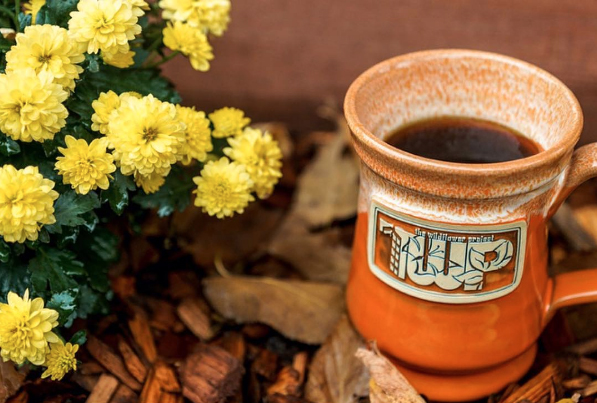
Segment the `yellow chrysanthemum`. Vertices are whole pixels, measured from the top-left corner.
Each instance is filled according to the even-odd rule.
[[[110,90],[106,93],[101,92],[99,98],[92,102],[92,107],[95,113],[92,116],[92,130],[97,131],[103,134],[108,134],[108,124],[111,118],[111,116],[117,109],[120,105],[122,100],[128,97],[143,98],[138,92],[126,92],[119,95]]]
[[[207,163],[201,172],[200,176],[194,177],[193,180],[197,187],[194,193],[196,193],[195,206],[200,207],[211,216],[215,215],[219,218],[230,217],[237,213],[243,213],[247,205],[255,199],[251,194],[253,183],[244,166],[235,162],[230,162],[227,157],[222,157],[220,160]]]
[[[245,127],[250,123],[250,119],[244,116],[244,111],[234,108],[225,107],[215,111],[208,116],[214,126],[214,129],[212,135],[216,138],[223,138],[225,137],[241,135]]]
[[[231,4],[230,0],[160,0],[159,5],[163,10],[163,18],[168,20],[184,22],[191,26],[199,29],[206,34],[210,33],[217,36],[221,36],[226,29],[230,20],[230,12]]]
[[[71,18],[69,22],[69,31],[77,42],[84,44],[88,53],[96,53],[100,51],[108,53],[127,53],[129,49],[129,41],[141,32],[141,27],[137,24],[138,18],[134,11],[131,2],[127,0],[80,0],[77,6],[78,11],[71,12]]]
[[[203,161],[207,158],[207,153],[213,150],[213,146],[211,140],[210,122],[202,111],[197,111],[193,108],[176,105],[178,118],[186,125],[185,133],[186,141],[182,153],[183,154],[182,163],[186,165],[190,164],[193,159]]]
[[[61,380],[69,371],[77,369],[77,360],[75,356],[79,349],[79,345],[68,343],[64,344],[60,339],[59,342],[51,344],[49,353],[46,357],[44,365],[47,367],[46,371],[42,374],[41,378],[45,378],[49,377],[53,380]]]
[[[140,99],[130,96],[121,100],[121,104],[109,122],[108,138],[110,147],[114,149],[114,156],[124,175],[131,175],[136,173],[147,176],[153,173],[164,176],[169,173],[171,165],[182,158],[181,152],[185,141],[184,124],[177,119],[175,105],[161,101],[151,95]]]
[[[65,125],[68,112],[62,103],[68,96],[60,84],[53,83],[52,76],[44,72],[37,74],[31,69],[4,74],[0,74],[0,130],[13,139],[25,142],[38,141],[42,142],[47,139],[53,139],[54,135]]]
[[[133,13],[138,17],[140,17],[145,14],[145,11],[150,10],[150,7],[148,3],[144,0],[128,0],[131,4],[133,8]]]
[[[135,52],[129,51],[125,53],[109,53],[103,52],[101,53],[103,61],[107,64],[115,67],[122,68],[128,68],[134,64],[134,60]]]
[[[67,30],[58,26],[48,25],[35,25],[26,27],[24,33],[17,34],[16,43],[6,55],[7,67],[6,72],[19,72],[30,67],[37,73],[46,72],[52,75],[55,82],[63,86],[65,90],[73,91],[75,87],[75,81],[84,69],[76,64],[84,62],[84,56],[79,45],[70,38]]]
[[[241,136],[228,138],[229,146],[222,151],[233,160],[245,166],[254,184],[254,190],[261,199],[268,197],[272,192],[275,185],[282,175],[280,169],[282,165],[282,154],[277,142],[272,137],[267,131],[264,135],[261,130],[249,128],[246,128]]]
[[[54,210],[53,204],[60,194],[53,190],[54,182],[43,177],[39,172],[37,167],[29,166],[19,171],[11,165],[4,165],[0,170],[0,234],[6,242],[17,242],[22,243],[28,240],[35,241],[38,237],[38,233],[42,225],[55,223]]]
[[[142,175],[137,172],[134,173],[134,178],[136,185],[142,188],[144,192],[148,194],[157,192],[161,186],[165,183],[165,177],[155,172],[149,175]]]
[[[46,4],[46,0],[30,0],[30,1],[24,4],[24,10],[25,14],[29,14],[32,15],[32,24],[36,24],[36,17],[41,8]]]
[[[112,177],[110,174],[114,172],[116,168],[113,162],[113,156],[106,152],[107,144],[107,138],[94,139],[89,145],[84,139],[76,139],[68,134],[65,138],[67,148],[58,147],[58,151],[64,155],[57,157],[55,168],[62,177],[65,184],[70,184],[75,191],[80,194],[86,194],[90,191],[99,188],[105,190],[109,188],[109,181]]]
[[[111,113],[117,109],[120,105],[120,99],[117,93],[110,90],[106,93],[102,92],[97,99],[92,102],[92,107],[95,113],[91,116],[92,122],[91,130],[98,131],[103,134],[108,134],[108,127]]]
[[[27,360],[33,364],[38,365],[44,364],[49,348],[47,343],[58,343],[60,339],[51,330],[58,325],[59,312],[44,307],[44,301],[40,298],[29,300],[29,291],[27,290],[22,298],[15,293],[9,292],[7,298],[7,304],[0,303],[0,355],[4,361],[11,361],[17,364],[22,364]]]
[[[192,66],[195,70],[202,71],[208,71],[210,66],[208,62],[214,58],[211,45],[209,43],[206,35],[196,28],[181,22],[177,21],[173,23],[168,23],[167,27],[163,29],[164,43],[170,50],[179,51],[189,58]]]

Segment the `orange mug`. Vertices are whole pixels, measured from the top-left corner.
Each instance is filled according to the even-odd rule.
[[[358,77],[348,90],[344,106],[355,149],[362,163],[357,223],[347,295],[348,310],[355,326],[364,337],[376,340],[418,391],[434,401],[471,401],[495,392],[524,375],[535,359],[537,338],[558,307],[597,301],[597,269],[579,271],[548,278],[547,221],[575,187],[597,174],[597,142],[574,150],[582,129],[582,111],[573,93],[554,76],[528,63],[498,54],[465,50],[433,50],[408,54],[381,62]],[[543,151],[523,159],[489,164],[450,163],[421,157],[396,149],[383,141],[397,128],[426,118],[453,116],[490,120],[521,133],[540,145]]]

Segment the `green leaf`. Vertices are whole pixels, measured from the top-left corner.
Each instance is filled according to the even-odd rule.
[[[77,316],[84,319],[88,317],[91,314],[109,314],[109,307],[108,300],[112,298],[112,292],[104,293],[95,291],[86,285],[80,287],[78,310],[77,311]]]
[[[107,274],[110,264],[117,261],[119,257],[119,240],[117,236],[104,227],[99,227],[92,233],[83,231],[75,247],[78,255],[81,257],[88,277],[90,286],[94,289],[101,292],[107,292],[110,288]]]
[[[21,149],[21,148],[18,143],[7,136],[4,136],[0,135],[0,154],[2,154],[6,156],[9,156],[14,155],[20,153]]]
[[[2,239],[0,239],[0,262],[6,263],[10,260],[11,252],[10,246]]]
[[[129,176],[124,176],[118,168],[114,175],[114,180],[110,183],[110,187],[108,189],[101,192],[101,202],[109,202],[110,206],[115,213],[119,215],[122,213],[129,202],[129,191],[134,191],[136,187],[131,177]]]
[[[36,252],[36,256],[29,261],[29,269],[32,273],[31,280],[35,293],[40,294],[44,293],[49,285],[52,292],[57,293],[76,288],[78,282],[72,277],[79,276],[86,274],[82,263],[76,259],[76,255],[70,251],[47,247],[40,247]]]
[[[60,132],[55,134],[54,138],[51,140],[46,140],[41,144],[44,151],[46,157],[51,157],[55,156],[58,152],[58,147],[65,147],[65,141],[64,139],[66,135],[65,130],[63,130]],[[53,169],[53,163],[52,166]]]
[[[57,25],[68,29],[68,22],[70,19],[70,12],[75,11],[79,0],[47,0],[45,5],[40,10],[36,18],[36,24],[48,24]]]
[[[38,234],[38,240],[42,243],[49,243],[50,241],[50,237],[48,232],[46,228],[44,227],[42,228],[41,228]]]
[[[69,342],[74,345],[74,344],[81,345],[85,344],[87,340],[87,334],[86,330],[81,330],[77,332],[71,337],[71,338]]]
[[[63,326],[70,327],[73,321],[76,317],[77,297],[79,291],[78,287],[73,289],[67,290],[58,293],[54,293],[49,301],[47,303],[45,307],[56,310],[59,314],[59,324]]]
[[[80,123],[88,125],[88,129],[90,129],[91,123],[91,118],[94,113],[92,106],[92,102],[98,98],[100,92],[94,84],[91,73],[86,72],[82,74],[81,79],[77,84],[74,94],[73,94],[66,100],[65,105],[70,112],[73,112],[79,116]]]
[[[17,259],[11,259],[6,262],[0,262],[0,301],[5,301],[8,292],[12,291],[22,296],[25,290],[30,287],[30,278],[31,274],[27,266],[22,262]]]
[[[98,60],[99,56],[95,55],[87,54],[86,59],[88,63],[88,71],[92,73],[96,73],[100,71],[100,66]]]
[[[31,25],[32,19],[31,15],[20,13],[18,17],[19,21],[20,29],[21,33],[26,27]]]
[[[112,66],[104,65],[98,73],[93,74],[93,80],[83,80],[94,86],[99,92],[106,92],[111,89],[118,94],[130,91],[135,91],[143,95],[147,95],[151,94],[160,100],[178,104],[181,100],[179,95],[174,89],[173,85],[165,78],[160,75],[158,70],[154,69],[120,69]]]
[[[99,198],[95,192],[91,192],[85,195],[76,194],[72,189],[64,193],[59,197],[54,206],[55,210],[54,214],[56,219],[56,223],[50,226],[46,227],[51,233],[59,233],[60,229],[55,227],[64,226],[76,226],[88,224],[88,218],[84,217],[84,214],[87,213],[100,206]]]
[[[84,234],[80,240],[95,253],[99,258],[105,262],[112,263],[118,260],[119,256],[119,238],[113,233],[105,227],[99,227],[91,234]]]
[[[153,208],[157,209],[158,215],[162,217],[170,215],[176,210],[182,211],[189,205],[191,197],[191,191],[195,186],[192,180],[192,176],[179,166],[175,165],[168,176],[164,185],[156,192],[152,194],[139,193],[133,200],[144,208]]]
[[[58,247],[62,249],[68,246],[73,244],[77,241],[80,231],[80,227],[63,227],[65,228],[60,227],[62,232],[54,235],[54,238]]]

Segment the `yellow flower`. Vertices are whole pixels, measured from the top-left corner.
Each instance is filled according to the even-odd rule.
[[[48,343],[56,343],[61,341],[51,330],[58,325],[59,312],[44,307],[44,301],[40,298],[29,300],[29,291],[27,290],[22,298],[13,292],[9,292],[7,298],[7,304],[0,303],[0,354],[4,361],[11,361],[17,364],[22,364],[27,360],[33,364],[40,365],[44,363],[49,350]]]
[[[32,24],[36,24],[36,17],[41,8],[46,4],[46,0],[30,0],[30,1],[24,4],[24,10],[25,14],[29,14],[32,15]]]
[[[133,12],[137,17],[141,17],[145,13],[144,11],[150,10],[150,7],[148,3],[144,0],[128,0],[131,4],[133,9]]]
[[[206,34],[210,33],[217,36],[221,36],[226,29],[230,19],[229,15],[231,6],[230,0],[160,0],[159,5],[163,10],[163,18],[168,20],[184,22],[191,26],[199,29]]]
[[[254,184],[254,190],[261,199],[268,197],[272,192],[275,185],[282,175],[280,171],[282,155],[281,151],[277,143],[269,133],[262,134],[261,130],[249,128],[246,128],[241,136],[228,138],[228,142],[231,147],[227,147],[222,152],[233,160],[245,166]]]
[[[73,91],[75,87],[75,82],[84,69],[76,64],[84,62],[84,56],[79,45],[70,38],[67,30],[58,26],[46,25],[35,25],[26,27],[24,33],[17,34],[16,43],[6,55],[7,67],[6,72],[19,72],[24,69],[31,68],[37,73],[46,72],[52,75],[55,82],[63,86],[65,90]]]
[[[50,344],[50,352],[46,357],[44,365],[48,369],[42,374],[41,378],[45,378],[49,377],[53,380],[61,380],[69,371],[77,369],[77,362],[75,355],[79,349],[79,345],[68,343],[64,344],[60,339],[59,342]]]
[[[165,177],[155,172],[149,175],[142,175],[135,171],[134,178],[136,185],[142,187],[145,193],[149,194],[157,192],[161,186],[165,183]]]
[[[55,223],[53,202],[58,198],[59,194],[53,190],[54,182],[44,178],[39,172],[37,167],[29,166],[19,171],[11,165],[4,165],[0,170],[0,234],[6,242],[17,242],[22,243],[26,240],[36,241],[38,237],[38,233],[42,225]]]
[[[168,23],[167,27],[163,29],[164,43],[170,50],[179,51],[189,58],[192,66],[195,70],[202,71],[208,71],[210,66],[208,62],[214,58],[212,48],[207,39],[206,35],[196,28],[181,22],[177,21],[173,23]]]
[[[177,116],[186,126],[185,132],[186,142],[183,151],[183,156],[182,163],[186,165],[190,164],[193,159],[203,161],[207,158],[207,153],[213,150],[213,146],[211,142],[211,133],[209,120],[205,117],[205,113],[201,111],[197,111],[193,108],[185,107],[177,105]]]
[[[84,139],[76,139],[68,134],[65,138],[67,148],[58,147],[58,151],[64,155],[58,157],[55,167],[58,172],[63,178],[63,182],[70,185],[78,194],[86,194],[90,191],[99,188],[106,190],[109,186],[109,181],[112,177],[110,174],[114,172],[116,168],[113,162],[113,156],[106,152],[107,142],[107,138],[94,139],[89,145]]]
[[[68,96],[60,85],[52,82],[52,76],[44,72],[37,74],[31,69],[26,69],[5,74],[0,74],[0,130],[13,139],[25,142],[38,141],[42,142],[47,139],[53,139],[55,133],[59,132],[66,123],[68,112],[62,103]]]
[[[209,119],[213,122],[214,128],[212,135],[216,138],[220,138],[232,136],[236,136],[242,134],[244,128],[250,123],[250,119],[244,116],[244,112],[238,109],[226,107],[215,111],[209,115]]]
[[[100,51],[108,53],[127,53],[129,49],[128,41],[132,39],[141,32],[141,27],[137,24],[138,18],[135,14],[131,2],[127,0],[80,0],[77,6],[78,11],[71,12],[71,18],[69,22],[69,30],[76,41],[85,45],[87,53],[96,53]]]
[[[110,53],[102,52],[101,55],[105,63],[112,66],[120,68],[128,68],[134,64],[134,60],[135,52],[131,51],[126,52],[128,53]]]
[[[213,162],[207,162],[200,175],[192,179],[198,188],[193,192],[196,193],[195,206],[200,207],[211,216],[215,215],[219,218],[223,218],[227,216],[232,216],[236,213],[243,213],[247,205],[255,199],[251,194],[253,183],[244,166],[230,161],[226,157],[222,157],[220,160]]]
[[[106,93],[101,92],[99,98],[92,102],[92,107],[95,113],[92,116],[92,130],[97,131],[103,134],[108,134],[109,129],[108,126],[111,116],[117,109],[120,106],[122,99],[132,96],[136,98],[142,98],[142,96],[135,92],[126,92],[119,95],[110,90]]]
[[[140,99],[130,96],[121,99],[121,104],[109,122],[108,138],[110,147],[114,149],[114,156],[124,175],[131,175],[136,173],[147,176],[153,173],[165,176],[169,173],[171,165],[182,158],[181,152],[185,142],[184,125],[177,119],[175,106],[169,103],[163,102],[150,95]]]

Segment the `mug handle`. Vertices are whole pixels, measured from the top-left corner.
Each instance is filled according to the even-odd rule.
[[[593,302],[597,302],[597,268],[583,270],[556,275],[548,284],[548,289],[545,296],[545,303],[543,313],[543,327],[547,324],[558,309],[569,306]],[[597,143],[592,143],[579,148],[574,153],[571,160],[570,167],[564,185],[549,210],[548,217],[552,216],[558,208],[574,189],[586,180],[597,176]]]

